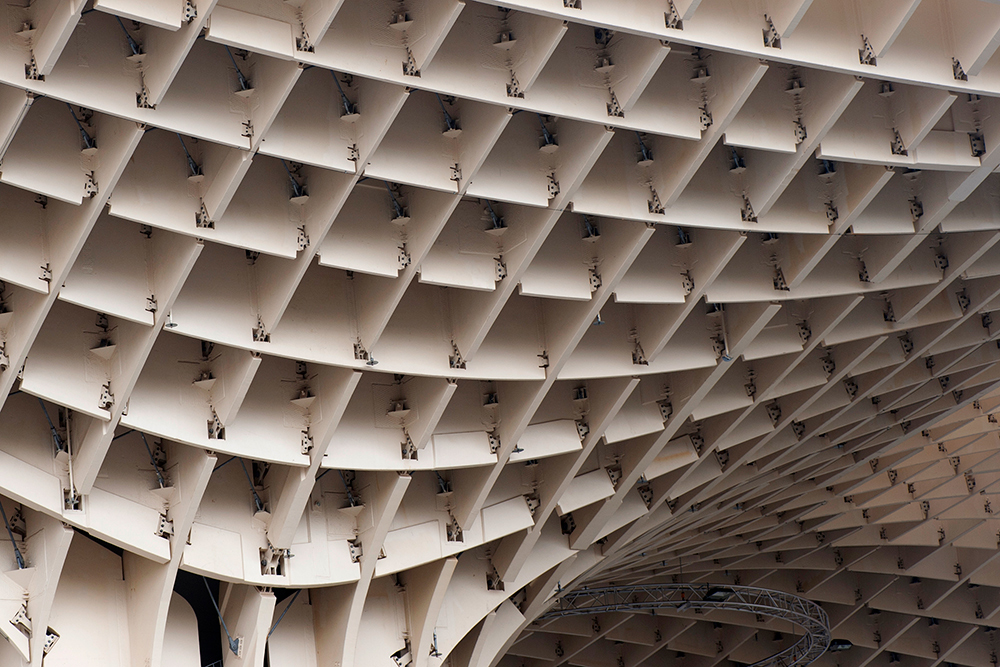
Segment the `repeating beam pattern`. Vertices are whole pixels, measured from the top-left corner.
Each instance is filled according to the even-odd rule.
[[[1000,4],[984,0],[400,0],[36,0],[7,8],[0,59],[0,498],[7,529],[0,536],[0,665],[127,667],[357,667],[646,667],[684,658],[688,667],[752,663],[795,646],[802,629],[782,619],[695,608],[541,619],[567,591],[590,587],[678,584],[771,588],[818,602],[849,650],[820,657],[822,667],[997,665],[994,627],[1000,627],[1000,527],[991,503],[1000,488],[1000,204]]]

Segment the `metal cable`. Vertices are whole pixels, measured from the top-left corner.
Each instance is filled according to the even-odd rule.
[[[212,592],[206,577],[202,576],[207,591],[211,601],[220,621],[220,623],[228,639],[230,649],[235,655],[239,656],[239,640],[233,638],[228,630],[227,626]]]
[[[159,486],[161,489],[165,487],[165,482],[163,476],[150,448],[144,433],[140,432],[141,438],[144,444],[155,472]]]
[[[26,566],[22,555],[18,547],[6,513],[3,507],[2,503],[0,503],[0,517],[3,521],[9,538],[13,547],[17,563],[19,569],[24,569]]]
[[[292,596],[288,604],[275,622],[270,629],[267,636],[269,638],[273,633],[300,593],[302,589],[298,589]]]

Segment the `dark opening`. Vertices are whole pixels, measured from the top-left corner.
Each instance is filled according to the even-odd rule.
[[[222,640],[219,619],[201,576],[183,571],[178,571],[173,590],[180,595],[190,604],[196,615],[198,624],[201,664],[206,666],[222,660]],[[207,579],[209,586],[217,602],[219,598],[219,581],[212,579]]]

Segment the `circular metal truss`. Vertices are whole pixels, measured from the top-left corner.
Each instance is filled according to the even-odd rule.
[[[547,620],[560,617],[607,612],[644,612],[667,608],[679,610],[720,610],[742,612],[789,621],[804,630],[804,634],[795,644],[763,660],[754,663],[751,667],[803,667],[814,661],[827,650],[831,642],[828,615],[819,605],[809,600],[779,591],[747,586],[722,586],[682,584],[620,586],[575,590],[564,593],[553,607],[537,620]]]

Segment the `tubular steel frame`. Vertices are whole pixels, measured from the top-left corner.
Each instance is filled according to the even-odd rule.
[[[827,650],[831,640],[828,615],[816,602],[783,592],[758,587],[702,584],[661,584],[594,588],[577,590],[564,593],[554,607],[540,617],[539,621],[570,616],[609,612],[639,612],[667,608],[681,610],[719,610],[751,613],[767,617],[787,620],[805,631],[802,637],[793,645],[776,654],[755,663],[750,667],[803,667],[814,661]],[[705,599],[712,590],[728,595],[724,600]]]

